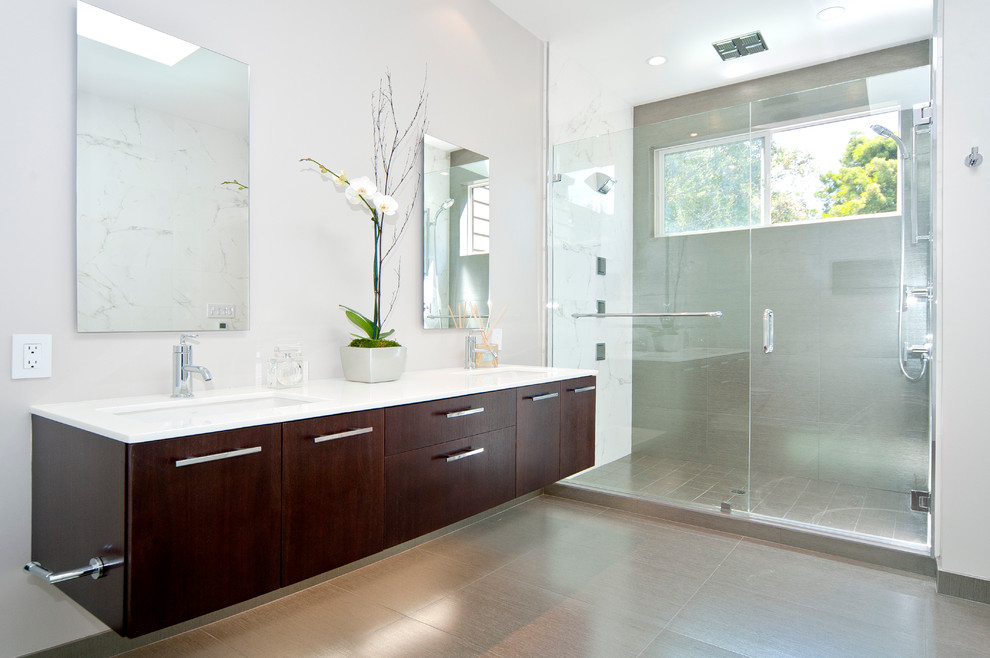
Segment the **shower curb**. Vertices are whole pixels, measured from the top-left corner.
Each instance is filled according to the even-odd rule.
[[[586,488],[565,482],[552,485],[544,489],[545,494],[645,516],[743,536],[875,565],[935,578],[938,572],[936,560],[929,555],[822,534],[785,527],[752,517],[743,518],[721,513],[688,508],[657,501],[644,499],[620,493]]]

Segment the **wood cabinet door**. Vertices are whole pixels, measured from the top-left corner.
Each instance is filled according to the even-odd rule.
[[[281,506],[281,425],[268,425],[129,445],[128,490],[127,635],[138,636],[272,591],[279,586]]]
[[[561,393],[560,478],[564,478],[594,466],[595,460],[596,383],[596,378],[592,376],[560,381]]]
[[[380,409],[291,422],[283,424],[283,465],[282,586],[288,585],[352,562],[382,550],[384,546],[384,413]]]
[[[422,535],[506,502],[514,497],[515,431],[512,427],[385,457],[386,487],[386,546],[392,546]]]
[[[560,393],[559,382],[516,388],[516,496],[520,496],[551,484],[559,479],[560,413]]]

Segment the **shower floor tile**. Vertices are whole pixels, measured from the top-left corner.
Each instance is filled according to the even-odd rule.
[[[631,494],[650,499],[716,508],[726,501],[734,510],[749,511],[758,515],[873,537],[922,545],[927,545],[928,525],[927,514],[910,510],[908,493],[854,486],[833,482],[758,471],[748,474],[746,469],[659,456],[656,446],[645,441],[636,446],[636,453],[572,477],[569,482],[598,489]]]

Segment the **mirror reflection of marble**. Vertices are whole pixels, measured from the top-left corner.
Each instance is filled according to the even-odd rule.
[[[79,332],[176,331],[249,328],[248,135],[248,65],[188,43],[193,52],[171,65],[106,44],[104,36],[88,38],[91,15],[107,13],[79,2],[77,94],[77,327]],[[108,14],[125,24],[123,30],[147,28]],[[138,40],[147,42],[163,34],[153,31]]]
[[[489,231],[491,218],[489,211],[489,159],[485,156],[426,134],[424,141],[424,277],[423,313],[424,328],[450,328],[477,325],[469,319],[475,308],[483,320],[487,319],[489,307]]]

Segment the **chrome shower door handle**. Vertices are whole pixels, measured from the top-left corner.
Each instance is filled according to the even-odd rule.
[[[769,354],[773,352],[774,348],[774,311],[768,308],[764,310],[763,317],[763,331],[764,353]]]

